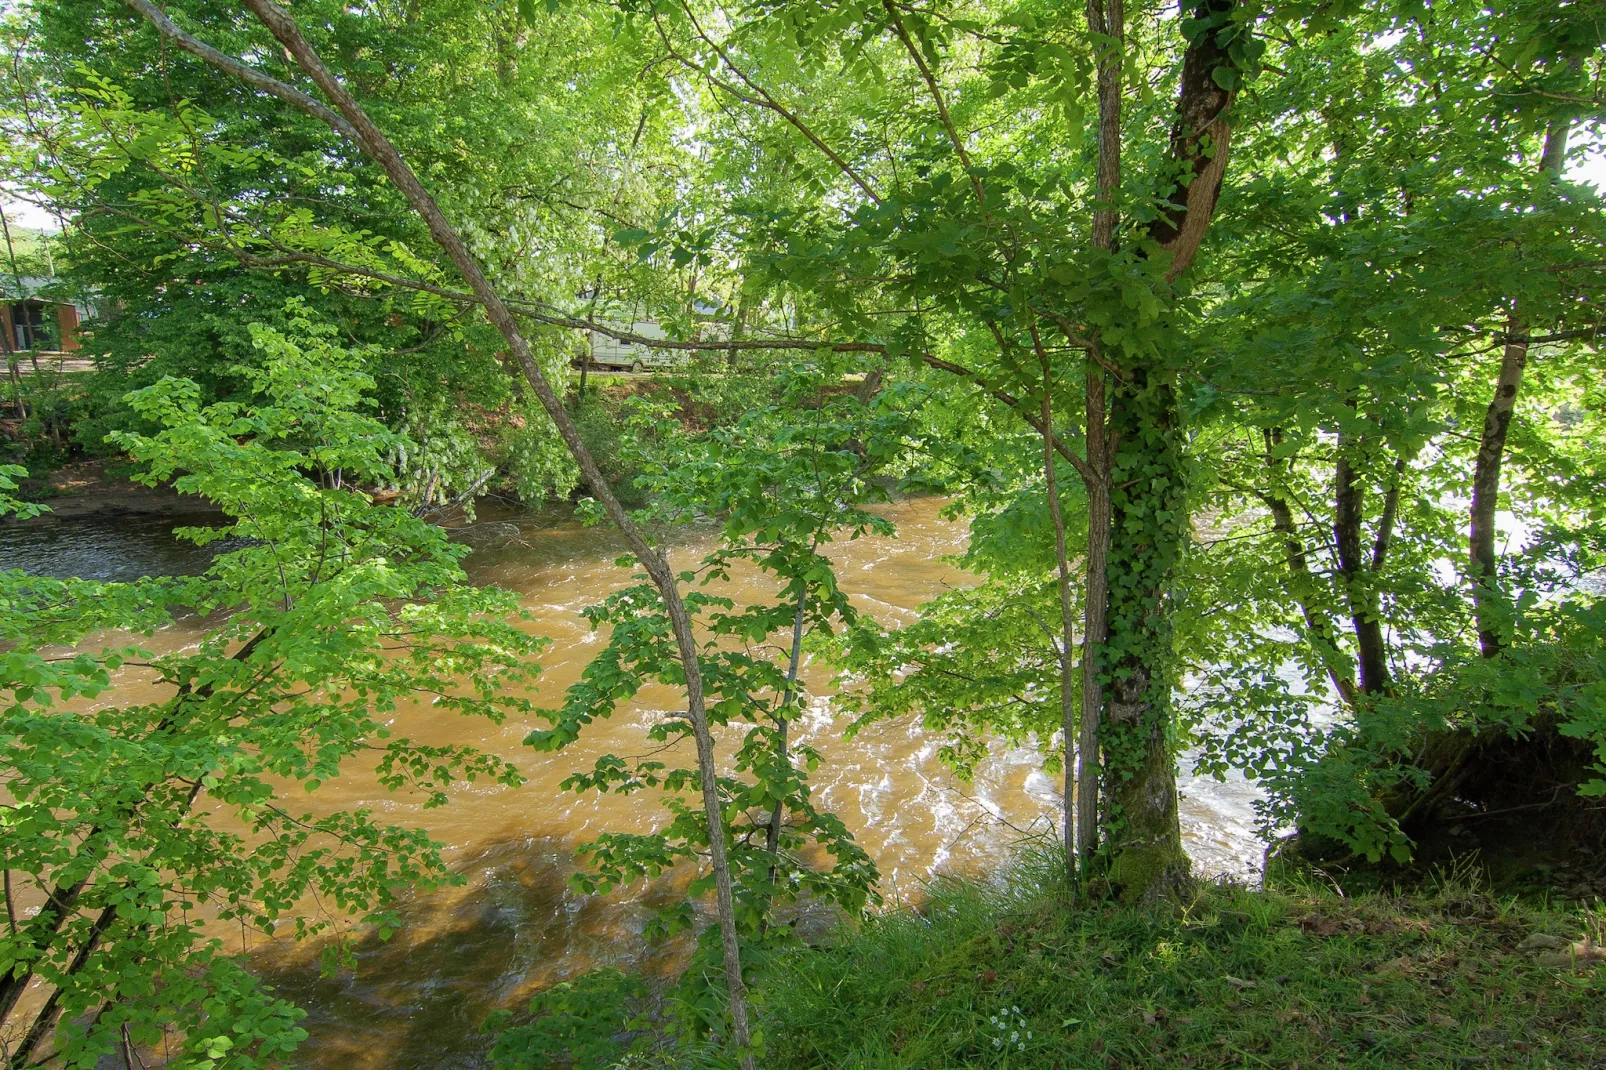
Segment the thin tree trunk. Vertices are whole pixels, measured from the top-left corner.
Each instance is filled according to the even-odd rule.
[[[1106,438],[1107,404],[1103,370],[1089,352],[1085,359],[1085,435],[1088,466],[1092,478],[1084,479],[1089,505],[1088,543],[1085,564],[1085,596],[1081,661],[1082,683],[1080,737],[1077,744],[1075,853],[1085,882],[1099,843],[1099,800],[1101,775],[1100,736],[1104,710],[1104,686],[1101,676],[1101,653],[1105,646],[1108,599],[1108,557],[1111,534],[1109,443]],[[1087,15],[1090,31],[1106,39],[1097,50],[1099,117],[1095,207],[1090,235],[1095,249],[1114,252],[1122,158],[1122,85],[1124,54],[1124,0],[1088,0]],[[1071,769],[1066,765],[1066,796],[1071,794]],[[1067,826],[1067,853],[1072,851]],[[1070,745],[1067,737],[1067,764]]]
[[[1349,606],[1358,655],[1360,691],[1365,694],[1379,694],[1387,691],[1390,685],[1387,657],[1374,585],[1362,559],[1361,533],[1364,510],[1364,483],[1347,455],[1348,438],[1341,433],[1338,446],[1339,454],[1335,467],[1335,498],[1334,531],[1341,580]]]
[[[1086,363],[1086,437],[1089,466],[1095,477],[1085,482],[1088,496],[1088,542],[1085,569],[1086,583],[1081,664],[1082,682],[1080,738],[1078,743],[1076,848],[1084,880],[1088,874],[1100,837],[1101,729],[1105,706],[1101,662],[1107,636],[1107,613],[1109,598],[1108,561],[1112,524],[1109,447],[1106,435],[1106,396],[1102,370],[1092,361]]]
[[[1473,600],[1481,653],[1484,658],[1496,657],[1503,647],[1499,618],[1505,603],[1497,588],[1496,516],[1502,463],[1511,415],[1518,395],[1527,360],[1528,343],[1514,340],[1506,342],[1492,400],[1487,409],[1473,476],[1469,534],[1469,555],[1473,580]],[[1507,322],[1507,334],[1521,337],[1526,328],[1514,309]]]
[[[1397,518],[1399,496],[1406,463],[1404,456],[1396,459],[1392,475],[1385,489],[1383,507],[1374,541],[1370,567],[1373,573],[1381,572],[1387,560],[1387,556],[1392,544],[1393,533]]]
[[[1283,441],[1280,429],[1273,428],[1263,432],[1268,470],[1272,477],[1270,488],[1264,499],[1272,515],[1274,530],[1283,537],[1286,563],[1290,574],[1290,589],[1300,608],[1310,636],[1319,651],[1333,685],[1346,705],[1354,708],[1357,692],[1349,666],[1339,664],[1344,657],[1331,621],[1315,603],[1316,583],[1310,571],[1307,551],[1297,529],[1290,505],[1278,485],[1281,474],[1292,468],[1290,462],[1279,462],[1272,450]]]
[[[46,953],[54,943],[61,929],[76,909],[78,902],[90,879],[87,875],[69,885],[59,885],[51,891],[39,912],[29,923],[24,931],[28,945],[34,947],[40,956]],[[32,959],[25,963],[18,963],[0,979],[0,1026],[7,1022],[33,977]],[[91,831],[91,838],[99,832],[97,828]]]
[[[27,1061],[36,1047],[52,1032],[60,1013],[60,999],[62,988],[57,986],[37,1013],[31,1026],[12,1057],[14,1065],[28,1065]],[[82,970],[99,945],[105,933],[117,916],[118,908],[115,904],[104,908],[92,926],[83,945],[78,949],[65,972],[65,977],[70,978]]]
[[[789,719],[787,714],[794,698],[795,686],[800,666],[801,644],[804,630],[807,596],[806,589],[799,596],[792,634],[790,657],[786,679],[786,689],[782,697],[777,715],[780,757],[783,762],[788,761],[788,741]],[[779,862],[779,844],[784,815],[782,802],[777,801],[772,812],[766,838],[766,849],[772,855],[770,882],[773,889]]]
[[[1087,0],[1087,18],[1091,32],[1105,40],[1095,42],[1099,110],[1096,176],[1096,199],[1090,238],[1095,249],[1112,251],[1119,210],[1117,204],[1121,175],[1122,134],[1121,130],[1124,33],[1123,0]]]
[[[20,343],[15,317],[10,316],[10,336],[1,338],[5,348],[9,373],[15,392],[15,402],[20,420],[27,420],[27,409],[22,396],[22,384],[16,350]],[[0,229],[3,233],[13,277],[18,290],[18,298],[25,308],[26,295],[16,259],[8,222],[3,211],[0,209]],[[37,357],[34,362],[37,383]],[[0,328],[0,335],[5,335],[5,331]]]
[[[737,309],[729,340],[734,343],[744,339],[746,331],[746,322],[749,312],[749,298],[744,288],[740,292]],[[738,350],[734,347],[726,350],[726,366],[728,371],[735,373],[738,369]]]
[[[149,0],[125,1],[179,46],[253,86],[276,95],[331,125],[376,161],[426,224],[433,238],[471,288],[490,322],[500,331],[593,492],[661,594],[672,628],[686,680],[688,715],[697,750],[700,785],[708,828],[710,861],[716,888],[716,905],[732,1023],[732,1036],[745,1069],[754,1067],[726,841],[726,828],[719,792],[712,737],[708,725],[698,651],[691,618],[680,595],[675,574],[666,557],[649,544],[612,491],[559,396],[547,380],[513,316],[458,233],[398,151],[317,55],[290,14],[270,0],[245,0],[245,5],[275,37],[335,107],[337,114],[306,95],[204,45],[181,31]]]
[[[82,895],[88,887],[95,868],[104,863],[103,857],[97,858],[86,875],[71,885],[57,885],[27,930],[29,942],[42,957],[54,944],[63,927],[76,910]],[[0,982],[0,1027],[4,1026],[33,978],[36,958],[15,965]],[[192,809],[203,787],[199,778],[191,789],[184,805],[180,811],[180,818]],[[253,649],[264,633],[259,633],[233,656],[243,661],[243,655]],[[85,844],[92,842],[102,829],[96,825],[85,838]],[[159,732],[168,724],[165,720],[157,725]],[[209,694],[211,689],[208,685],[202,689]],[[80,848],[80,858],[86,848]]]
[[[11,339],[0,324],[0,342],[3,342],[7,361],[8,374],[13,386],[14,394],[14,402],[19,419],[25,421],[29,415],[23,397],[22,380],[15,351],[11,343]]]
[[[1051,393],[1051,369],[1044,350],[1039,344],[1037,349],[1042,375],[1042,392],[1040,408],[1044,457],[1043,464],[1047,505],[1054,532],[1058,595],[1062,627],[1059,645],[1061,714],[1064,758],[1063,831],[1069,876],[1074,881],[1078,847],[1075,822],[1074,757],[1076,734],[1076,700],[1073,690],[1073,656],[1075,619],[1065,525],[1059,499],[1054,441]]]
[[[84,875],[72,883],[57,883],[25,931],[28,944],[38,956],[43,956],[53,945],[62,928],[73,914],[97,867],[104,862],[105,855],[94,856],[90,848],[104,828],[98,824],[88,830],[71,865],[83,867]],[[5,1024],[32,979],[34,958],[16,964],[0,978],[0,1027]],[[207,683],[194,690],[186,682],[172,700],[175,707],[156,724],[155,733],[162,733],[171,726],[185,700],[194,695],[204,700],[213,694],[212,684]],[[268,637],[268,629],[256,633],[231,656],[232,660],[243,661]],[[197,779],[180,813],[181,817],[192,808],[203,786]],[[131,817],[138,813],[137,805],[129,808],[126,816]]]
[[[1528,356],[1527,326],[1514,306],[1507,320],[1507,338],[1493,396],[1488,407],[1474,469],[1470,512],[1469,551],[1475,616],[1482,656],[1489,659],[1498,655],[1502,649],[1501,620],[1508,608],[1497,579],[1496,522],[1502,464],[1511,416],[1518,396]],[[1550,123],[1541,159],[1541,175],[1559,176],[1564,161],[1571,122],[1564,120]]]

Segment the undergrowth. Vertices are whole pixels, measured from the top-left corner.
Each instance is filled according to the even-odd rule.
[[[1458,876],[1410,898],[1373,894],[1353,899],[1317,885],[1267,891],[1203,884],[1172,914],[1066,907],[1046,861],[1024,863],[1001,885],[941,882],[921,909],[893,912],[841,933],[827,946],[795,952],[772,964],[754,992],[764,1011],[765,1068],[841,1067],[1354,1066],[1601,1066],[1606,1059],[1606,966],[1599,965],[1606,911],[1499,900]],[[1535,932],[1555,937],[1549,949],[1518,949]]]
[[[1312,882],[1267,890],[1201,883],[1180,903],[1153,911],[1067,904],[1052,858],[1027,858],[998,883],[940,880],[919,909],[899,909],[835,931],[824,944],[752,956],[752,999],[760,1017],[758,1065],[766,1070],[977,1067],[1022,1070],[1100,1067],[1601,1067],[1606,1062],[1606,904],[1567,905],[1492,896],[1471,867],[1440,877],[1410,895],[1352,894]],[[674,990],[653,998],[642,982],[601,971],[541,994],[522,1023],[502,1033],[492,1062],[501,1067],[733,1067],[719,1038],[684,1029],[690,1018],[722,1022],[718,1007],[690,1010]]]

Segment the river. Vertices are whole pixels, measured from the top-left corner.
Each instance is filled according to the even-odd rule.
[[[632,707],[588,729],[579,742],[557,755],[533,754],[520,744],[530,725],[447,718],[424,706],[398,711],[395,732],[426,742],[469,742],[515,761],[530,781],[519,789],[464,784],[447,807],[427,811],[385,792],[369,776],[351,775],[325,785],[318,794],[326,806],[371,806],[383,819],[420,824],[442,843],[465,885],[413,897],[405,909],[407,924],[388,943],[368,938],[358,946],[356,970],[321,978],[315,949],[241,934],[232,936],[276,986],[307,1009],[309,1036],[296,1065],[321,1070],[481,1067],[488,1042],[476,1029],[490,1009],[519,1005],[529,992],[598,964],[665,973],[682,960],[684,945],[650,947],[640,936],[655,903],[677,893],[676,877],[603,897],[578,895],[567,887],[575,846],[604,830],[647,831],[664,816],[649,800],[563,793],[558,782],[604,753],[639,754],[647,729],[675,700],[670,692],[644,691]],[[813,779],[819,806],[836,811],[879,865],[888,903],[919,898],[923,885],[939,874],[983,875],[997,870],[1027,836],[1045,834],[1059,811],[1059,791],[1031,748],[994,747],[970,784],[956,779],[937,760],[940,739],[911,722],[879,723],[844,743],[828,694],[829,671],[811,663],[804,672],[816,695],[796,732],[825,756]],[[482,523],[461,534],[476,547],[466,564],[473,580],[516,590],[552,644],[542,657],[541,698],[554,706],[600,646],[579,613],[628,581],[630,572],[613,564],[623,545],[608,532],[584,528],[563,511],[524,512],[483,511]],[[913,499],[885,507],[899,534],[840,543],[831,551],[843,585],[860,609],[889,624],[909,620],[922,602],[974,579],[945,559],[964,548],[964,526],[942,519],[938,499]],[[204,569],[207,553],[171,539],[171,520],[86,518],[0,527],[0,567],[113,579]],[[1253,787],[1235,776],[1225,783],[1183,775],[1183,834],[1200,874],[1252,878],[1263,846],[1253,833]],[[712,531],[680,532],[672,557],[686,565],[712,544]],[[172,650],[194,639],[196,624],[178,623],[145,645]],[[739,600],[771,596],[737,576],[728,593]],[[120,702],[141,701],[133,682],[117,695]]]

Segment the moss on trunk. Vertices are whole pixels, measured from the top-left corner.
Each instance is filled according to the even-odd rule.
[[[1104,741],[1106,796],[1109,805],[1108,878],[1118,898],[1125,903],[1150,903],[1175,888],[1188,875],[1188,860],[1181,844],[1174,762],[1175,736],[1172,698],[1177,680],[1171,621],[1176,573],[1189,534],[1184,460],[1175,395],[1168,374],[1158,367],[1140,367],[1113,389],[1111,422],[1119,441],[1112,472],[1112,542],[1110,552],[1108,722]]]

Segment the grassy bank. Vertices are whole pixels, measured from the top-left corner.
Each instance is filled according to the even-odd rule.
[[[1409,899],[1376,894],[1350,899],[1322,887],[1266,892],[1203,886],[1176,915],[1065,909],[1039,867],[1027,865],[1003,888],[948,883],[920,910],[881,917],[823,947],[793,954],[776,963],[756,993],[765,1008],[767,1068],[837,1067],[1356,1066],[1606,1066],[1606,967],[1599,952],[1606,910],[1502,901],[1456,879]]]

